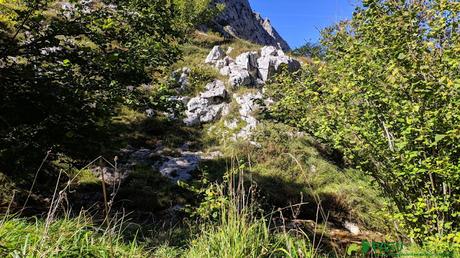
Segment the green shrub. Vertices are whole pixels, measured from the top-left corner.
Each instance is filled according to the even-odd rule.
[[[410,230],[410,236],[420,240],[428,236],[446,236],[459,231],[460,199],[460,111],[460,35],[458,27],[460,7],[455,1],[385,1],[368,0],[363,2],[363,8],[358,9],[350,22],[342,23],[324,31],[322,44],[327,48],[324,62],[318,62],[298,74],[281,76],[271,87],[273,96],[278,102],[272,109],[272,115],[276,118],[299,127],[313,134],[342,152],[347,162],[368,173],[395,202],[399,210],[396,216],[403,227]]]
[[[212,20],[215,16],[225,8],[224,4],[213,5],[211,0],[173,0],[179,12],[179,24],[183,30],[190,33],[196,28],[196,26],[205,24]]]
[[[322,45],[317,43],[308,42],[303,45],[293,50],[292,49],[292,54],[296,56],[314,58],[324,58],[325,54],[325,50],[323,46]]]

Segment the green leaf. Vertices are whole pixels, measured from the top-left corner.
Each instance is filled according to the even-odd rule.
[[[432,142],[432,146],[434,145],[438,145],[436,144],[447,136],[443,134],[437,134],[435,137],[435,139],[433,143]]]
[[[68,59],[64,59],[63,62],[63,66],[66,67],[70,66],[71,64],[70,60]]]
[[[407,58],[405,57],[407,56],[403,53],[400,53],[397,58],[400,60]]]
[[[360,246],[358,244],[352,243],[354,244],[349,245],[347,249],[347,255],[351,256],[354,253],[359,251],[360,250]]]

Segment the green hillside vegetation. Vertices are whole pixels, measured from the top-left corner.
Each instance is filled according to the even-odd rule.
[[[385,193],[392,198],[399,211],[394,216],[400,220],[401,227],[409,229],[409,235],[421,242],[439,238],[458,243],[458,215],[459,193],[458,189],[459,155],[459,72],[458,68],[460,57],[458,25],[460,7],[452,1],[436,1],[432,3],[413,3],[402,5],[396,1],[364,1],[364,8],[359,10],[350,22],[339,24],[324,32],[323,43],[327,50],[324,62],[320,61],[295,75],[280,76],[271,89],[273,96],[279,100],[273,110],[273,115],[279,119],[311,133],[343,153],[347,163],[370,175]]]
[[[209,22],[224,6],[209,7],[209,0],[119,0],[117,7],[108,7],[109,1],[96,1],[88,13],[83,4],[74,3],[75,12],[70,20],[57,1],[0,0],[0,213],[0,256],[6,257],[360,257],[361,240],[405,243],[401,254],[460,252],[458,177],[459,173],[460,67],[459,23],[460,6],[453,1],[414,2],[396,1],[364,1],[351,20],[324,30],[321,45],[309,44],[290,53],[304,62],[297,73],[281,72],[265,85],[266,95],[277,101],[257,115],[260,123],[249,139],[233,141],[229,138],[245,125],[241,121],[234,130],[227,128],[224,123],[238,117],[238,103],[230,98],[230,113],[218,121],[198,127],[186,127],[181,121],[184,104],[170,98],[177,95],[171,73],[186,66],[190,68],[190,87],[182,94],[195,97],[214,79],[222,80],[230,93],[256,92],[251,88],[233,88],[226,84],[229,79],[204,62],[212,47],[232,48],[231,58],[247,51],[258,51],[262,46],[239,39],[227,39],[215,32],[195,31],[196,25]],[[202,160],[191,181],[175,182],[163,176],[149,164],[137,164],[121,185],[105,183],[93,170],[96,165],[118,171],[120,150],[129,146],[134,149],[162,147],[163,155],[175,157],[185,142],[192,151],[221,154],[217,158]],[[353,235],[346,227],[346,223],[359,227],[359,233]],[[166,110],[178,116],[178,120],[169,120]],[[149,159],[160,162],[162,157],[156,154]]]

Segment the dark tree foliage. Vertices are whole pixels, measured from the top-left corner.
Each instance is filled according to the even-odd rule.
[[[68,3],[53,1],[17,1],[0,1],[0,170],[10,174],[25,173],[29,171],[23,164],[36,168],[37,162],[51,149],[55,152],[62,152],[70,156],[83,153],[87,149],[98,150],[95,139],[118,105],[126,101],[130,95],[128,88],[152,81],[151,74],[176,60],[179,53],[176,42],[183,35],[177,28],[174,7],[169,0],[91,1],[72,1]]]
[[[325,48],[320,43],[316,43],[308,42],[306,43],[300,47],[293,50],[292,53],[293,54],[298,56],[302,56],[312,58],[319,58],[321,59],[325,57]]]

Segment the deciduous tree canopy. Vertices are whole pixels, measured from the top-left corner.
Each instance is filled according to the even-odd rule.
[[[324,31],[322,44],[326,47],[326,58],[298,74],[281,76],[271,87],[274,98],[280,101],[272,108],[272,115],[311,132],[341,151],[350,163],[371,174],[375,180],[395,200],[400,212],[397,216],[403,219],[404,225],[412,229],[411,236],[420,239],[430,234],[451,239],[458,233],[460,209],[460,6],[457,1],[374,1],[364,1],[364,6],[357,10],[350,22],[345,22]]]
[[[115,107],[127,100],[130,87],[150,82],[155,71],[174,62],[179,54],[177,42],[184,36],[177,23],[179,14],[169,0],[151,1],[138,0],[128,1],[72,1],[68,2],[48,1],[18,1],[1,1],[0,32],[0,147],[0,161],[2,165],[20,171],[23,158],[30,163],[35,155],[42,156],[50,148],[71,153],[75,149],[81,148],[93,134],[96,128],[102,126],[113,112]]]

